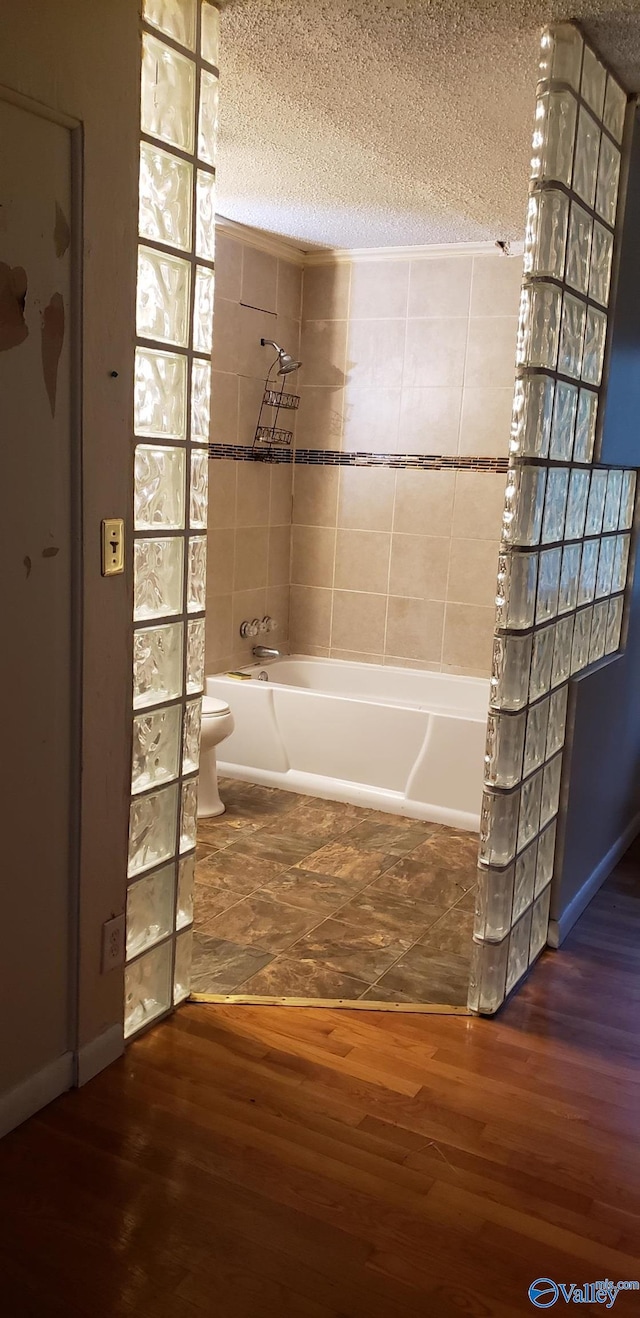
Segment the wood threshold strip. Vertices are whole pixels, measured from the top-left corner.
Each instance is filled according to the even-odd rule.
[[[227,995],[192,992],[184,1005],[191,1003],[226,1005],[275,1006],[360,1010],[467,1016],[474,1015],[467,1007],[443,1004],[424,1004],[366,1001],[343,999],[325,999],[250,995],[246,994]]]

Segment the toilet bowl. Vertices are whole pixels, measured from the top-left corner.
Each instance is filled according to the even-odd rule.
[[[205,818],[221,814],[226,810],[218,792],[216,747],[234,731],[234,720],[228,705],[224,701],[204,695],[202,703],[201,741],[198,804],[198,818]]]

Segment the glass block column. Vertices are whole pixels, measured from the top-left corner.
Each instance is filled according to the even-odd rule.
[[[517,353],[511,448],[496,596],[496,618],[485,761],[479,856],[479,875],[469,1007],[492,1015],[523,976],[546,944],[563,772],[568,685],[573,675],[613,657],[620,647],[636,480],[636,471],[598,467],[593,460],[602,385],[627,96],[572,24],[562,24],[543,33],[534,132]]]
[[[214,273],[215,151],[218,109],[218,55],[219,11],[207,0],[143,0],[139,209],[134,422],[134,537],[133,742],[129,839],[125,992],[125,1037],[129,1037],[187,997],[189,988],[201,702],[204,682],[207,492]]]

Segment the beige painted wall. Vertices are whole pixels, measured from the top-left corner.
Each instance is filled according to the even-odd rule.
[[[507,457],[522,262],[491,253],[475,256],[360,261],[308,266],[304,271],[301,394],[296,440],[298,448],[497,457]],[[495,574],[505,477],[498,472],[318,467],[296,464],[294,479],[290,637],[292,650],[377,662],[404,663],[484,676],[489,670],[494,619]]]
[[[207,590],[207,671],[232,668],[248,661],[255,640],[242,640],[238,634],[241,621],[269,615],[278,622],[277,630],[260,642],[288,646],[289,602],[289,567],[292,481],[292,465],[223,459],[210,462],[210,487]],[[299,352],[302,274],[301,266],[256,248],[219,229],[216,238],[216,262],[211,439],[214,444],[252,445],[266,374],[275,353],[259,344],[261,337],[275,340],[294,356]],[[280,425],[293,429],[296,413],[281,414]]]

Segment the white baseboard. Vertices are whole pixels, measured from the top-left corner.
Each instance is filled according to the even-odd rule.
[[[73,1053],[67,1052],[52,1062],[7,1093],[0,1097],[0,1138],[33,1115],[71,1087],[73,1083]]]
[[[550,920],[547,945],[555,949],[559,948],[598,890],[608,877],[619,860],[640,832],[640,811],[630,823],[596,867],[558,920]]]
[[[118,1024],[111,1027],[79,1050],[76,1060],[76,1083],[78,1087],[85,1084],[124,1053],[124,1037],[122,1024]]]

